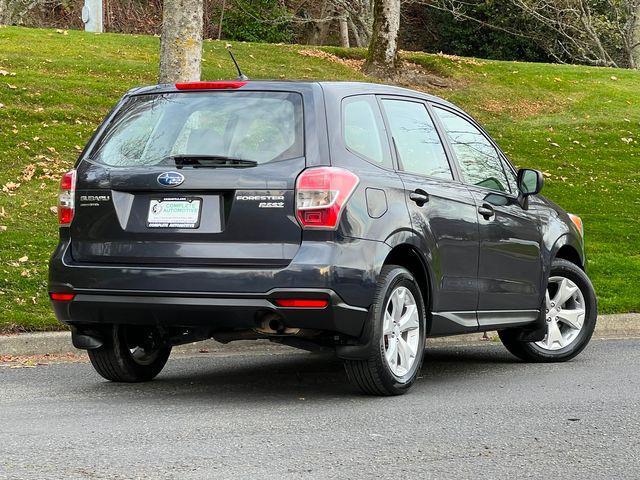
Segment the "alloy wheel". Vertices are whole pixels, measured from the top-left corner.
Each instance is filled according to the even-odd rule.
[[[584,296],[579,287],[570,279],[560,276],[553,276],[549,280],[546,296],[546,311],[547,333],[543,340],[535,343],[539,348],[552,351],[562,349],[570,345],[575,341],[582,329],[586,313],[586,309]]]
[[[419,310],[413,295],[408,288],[401,286],[393,290],[385,307],[382,339],[386,363],[393,374],[399,377],[406,375],[411,369],[416,360],[418,347],[420,343]]]

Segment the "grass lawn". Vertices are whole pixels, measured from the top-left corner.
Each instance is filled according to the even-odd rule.
[[[542,169],[546,175],[545,195],[583,218],[585,224],[589,271],[599,296],[601,312],[640,311],[640,184],[640,72],[587,67],[488,61],[407,52],[405,58],[446,79],[451,86],[430,88],[431,92],[453,101],[476,116],[486,126],[517,165]],[[82,146],[116,100],[131,86],[156,83],[159,43],[155,37],[0,27],[0,259],[0,330],[36,330],[60,328],[49,309],[46,287],[47,261],[57,241],[57,218],[50,208],[55,206],[58,176],[72,166]],[[362,80],[366,78],[354,67],[358,61],[344,62],[311,52],[310,47],[238,43],[233,48],[245,71],[251,78],[323,79]],[[205,42],[203,79],[234,78],[235,72],[221,41]],[[363,51],[326,48],[327,52],[352,59],[361,58]]]

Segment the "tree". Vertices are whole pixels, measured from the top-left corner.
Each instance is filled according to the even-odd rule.
[[[160,68],[159,83],[171,83],[200,80],[201,70],[202,48],[203,12],[203,0],[165,0],[163,7],[160,59]]]
[[[412,3],[419,3],[452,13],[458,20],[470,20],[521,37],[529,38],[547,52],[551,57],[560,62],[581,63],[600,66],[640,68],[640,0],[507,0],[511,10],[526,20],[533,28],[526,30],[502,23],[503,18],[496,18],[492,21],[482,20],[475,14],[479,5],[485,4],[486,0],[406,0]]]
[[[297,6],[291,4],[292,22],[307,25],[307,43],[318,45],[325,44],[332,24],[337,22],[339,29],[339,38],[341,46],[347,47],[351,45],[350,41],[352,37],[357,47],[364,47],[368,45],[373,21],[372,12],[373,0],[323,0],[319,2],[313,2],[303,1]],[[293,1],[287,3],[293,4]]]
[[[640,3],[639,1],[634,11],[633,22],[634,26],[632,40],[633,38],[633,46],[632,44],[634,67],[636,68],[640,68]]]
[[[43,6],[49,3],[56,3],[45,0],[0,0],[0,25],[18,25],[22,24],[26,16],[35,8],[39,6]]]
[[[398,52],[398,35],[400,24],[400,0],[374,0],[373,17],[374,15],[372,33],[366,60],[364,67],[365,72],[371,75],[383,78],[392,76],[396,73],[400,63]]]

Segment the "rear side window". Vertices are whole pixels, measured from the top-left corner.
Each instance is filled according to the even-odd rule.
[[[441,141],[434,124],[424,104],[410,101],[386,99],[382,100],[399,159],[402,170],[416,174],[452,180],[453,176]]]
[[[463,178],[466,183],[497,191],[506,192],[510,191],[502,163],[497,151],[485,135],[469,121],[447,110],[434,107],[436,113],[443,125],[457,159]]]
[[[145,166],[165,163],[175,155],[196,156],[201,154],[256,161],[262,163],[304,156],[302,100],[300,95],[295,93],[267,92],[189,92],[133,96],[121,108],[100,139],[90,156],[92,160],[110,166]]]
[[[343,136],[346,147],[353,152],[381,166],[391,168],[392,164],[386,143],[382,140],[385,138],[382,119],[374,96],[368,95],[362,95],[344,98],[342,106],[343,110]]]

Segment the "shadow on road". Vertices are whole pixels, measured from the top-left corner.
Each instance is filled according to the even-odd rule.
[[[218,401],[231,400],[235,402],[260,402],[268,397],[294,401],[302,399],[326,399],[342,397],[374,398],[359,395],[349,384],[341,362],[330,354],[301,354],[220,357],[208,356],[171,359],[166,370],[152,383],[131,385],[100,382],[79,386],[78,391],[85,394],[93,392],[97,395],[122,396],[123,400],[144,397],[169,397],[195,401],[214,398]],[[419,381],[415,388],[430,388],[445,383],[464,381],[474,374],[486,373],[499,368],[499,364],[514,364],[519,362],[497,345],[484,345],[476,347],[449,347],[427,350]]]

